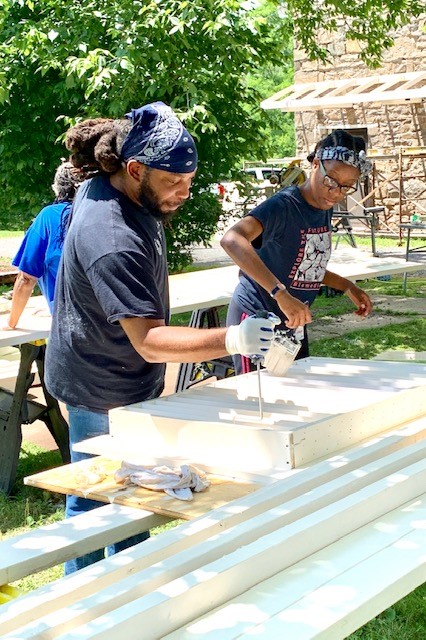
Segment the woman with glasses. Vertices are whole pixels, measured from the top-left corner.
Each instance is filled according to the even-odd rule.
[[[302,345],[297,358],[307,357],[309,353],[306,325],[312,321],[310,308],[322,285],[342,291],[349,297],[356,307],[355,313],[363,318],[371,312],[372,304],[368,295],[351,281],[328,270],[327,266],[331,253],[331,219],[334,207],[348,195],[356,191],[359,180],[367,175],[371,169],[371,164],[366,158],[364,140],[337,129],[318,142],[314,150],[308,157],[311,167],[310,177],[301,186],[295,185],[282,189],[247,214],[225,233],[220,244],[241,269],[239,282],[228,310],[227,325],[236,324],[261,309],[270,310],[282,319],[278,331],[304,327]],[[253,369],[252,362],[246,357],[236,355],[233,359],[236,375]]]

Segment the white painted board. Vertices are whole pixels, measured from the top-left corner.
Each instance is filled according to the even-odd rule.
[[[139,455],[144,459],[161,458],[187,460],[219,473],[232,474],[248,473],[266,475],[304,465],[426,414],[426,366],[419,364],[321,358],[307,358],[293,364],[286,377],[273,376],[265,371],[261,372],[264,407],[263,420],[258,415],[257,374],[253,373],[229,378],[176,394],[110,411],[110,436],[117,439],[117,449],[123,440],[131,441],[133,460]]]

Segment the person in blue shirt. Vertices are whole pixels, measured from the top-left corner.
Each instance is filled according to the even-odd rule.
[[[341,129],[336,129],[317,143],[315,149],[308,157],[311,167],[310,177],[301,186],[291,186],[283,189],[255,208],[226,232],[220,244],[240,268],[240,279],[228,309],[227,325],[234,325],[261,309],[266,309],[280,318],[281,323],[276,330],[296,329],[302,326],[304,335],[298,358],[307,357],[309,353],[306,325],[312,321],[310,307],[318,294],[322,284],[343,292],[349,297],[356,307],[355,313],[364,318],[372,311],[372,304],[368,295],[353,282],[328,270],[327,266],[331,253],[331,219],[334,207],[348,195],[356,191],[358,181],[369,173],[372,165],[366,157],[364,140]],[[245,373],[253,369],[253,362],[243,355],[235,354],[233,360],[236,374]]]
[[[56,198],[53,203],[43,208],[36,217],[27,231],[17,253],[11,263],[19,269],[13,288],[11,309],[5,329],[15,329],[36,284],[38,285],[52,312],[56,280],[68,218],[76,191],[82,179],[82,173],[69,162],[62,162],[56,171],[52,187]]]

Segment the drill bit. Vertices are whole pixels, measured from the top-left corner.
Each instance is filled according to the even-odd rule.
[[[254,355],[256,356],[251,356],[251,360],[254,365],[255,363],[257,373],[258,395],[259,417],[261,421],[263,418],[263,404],[261,384],[260,369],[261,360],[261,356]]]
[[[261,421],[263,418],[263,404],[261,384],[260,365],[262,360],[262,356],[255,355],[251,357],[252,362],[256,365],[257,374],[258,390],[259,417]],[[255,317],[262,318],[268,318],[268,312],[265,310],[258,310],[255,315]]]
[[[263,418],[263,403],[261,386],[260,369],[260,361],[258,358],[256,366],[257,368],[258,389],[258,393],[259,413],[259,417],[261,421]]]

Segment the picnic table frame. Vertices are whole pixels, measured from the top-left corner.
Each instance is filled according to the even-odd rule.
[[[424,252],[426,249],[426,244],[422,245],[418,247],[410,248],[411,238],[411,231],[419,231],[426,232],[426,224],[422,223],[404,223],[399,225],[400,229],[407,231],[407,237],[406,241],[405,258],[408,262],[410,253],[419,252]],[[407,278],[407,273],[404,273],[404,279],[403,290],[406,294]]]
[[[58,401],[50,395],[45,386],[44,375],[45,340],[50,332],[50,318],[47,314],[41,297],[35,297],[23,314],[21,320],[22,329],[0,332],[0,347],[12,346],[19,347],[20,354],[18,371],[13,392],[0,385],[2,401],[0,416],[0,489],[9,495],[15,480],[22,439],[21,425],[38,419],[44,421],[58,446],[63,462],[70,461],[68,426],[60,410]],[[36,375],[32,371],[35,362],[44,398],[44,405],[28,400],[28,393]],[[42,316],[37,316],[41,304]]]

